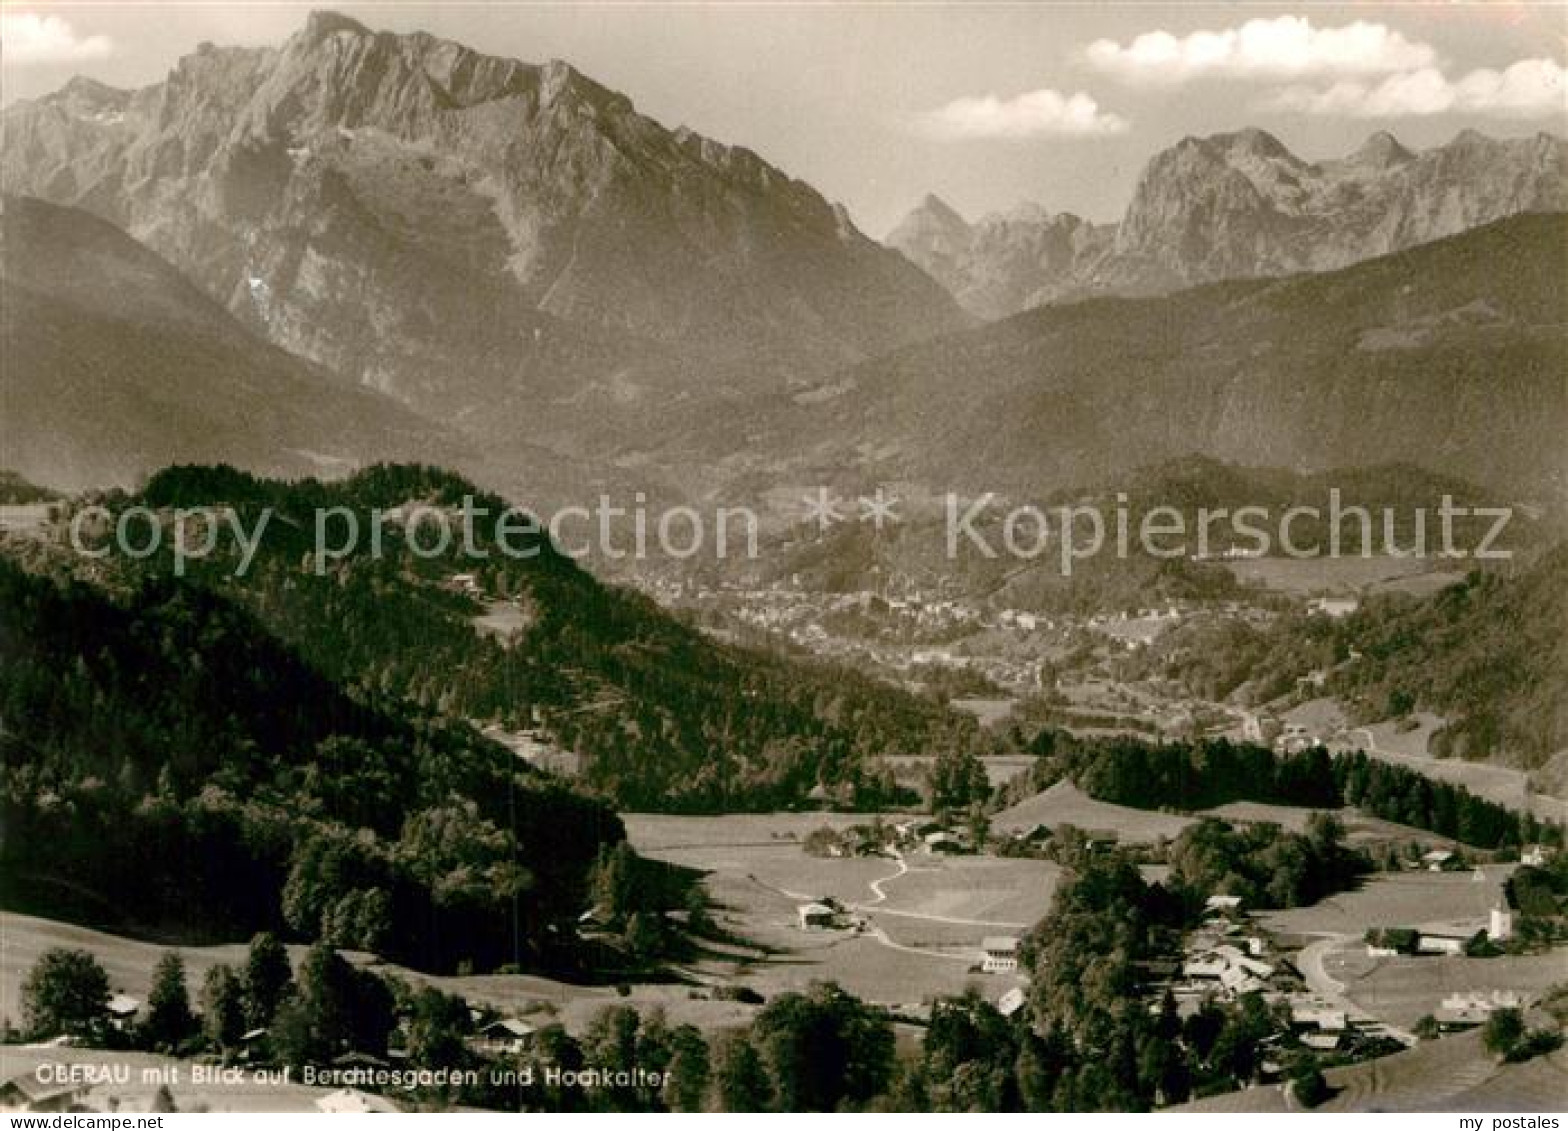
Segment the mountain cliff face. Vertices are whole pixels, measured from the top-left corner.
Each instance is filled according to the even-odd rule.
[[[1074,218],[1024,214],[1007,221],[989,219],[971,228],[954,212],[938,229],[928,205],[922,205],[888,240],[938,279],[971,310],[997,318],[1052,300],[1095,294],[1149,294],[1203,282],[1330,270],[1468,230],[1510,215],[1568,209],[1568,142],[1548,134],[1499,141],[1468,130],[1446,145],[1414,154],[1387,133],[1377,133],[1344,159],[1304,162],[1262,129],[1202,138],[1188,138],[1155,156],[1144,170],[1125,216],[1113,229],[1091,227]],[[1020,247],[1051,247],[1052,254],[1019,255]],[[1064,241],[1064,227],[1077,242]],[[997,238],[976,238],[984,230]]]
[[[1115,227],[1093,224],[1071,214],[1052,215],[1036,205],[1024,205],[1009,213],[989,215],[971,225],[942,200],[929,195],[888,237],[889,245],[899,250],[943,284],[966,309],[984,318],[999,318],[1061,296],[1063,282],[1083,278],[1110,247]]]
[[[553,405],[599,396],[608,407],[652,396],[649,385],[671,380],[687,395],[712,393],[702,382],[770,389],[962,324],[961,312],[931,279],[859,232],[839,208],[746,150],[662,126],[637,112],[628,100],[558,61],[539,66],[484,55],[429,35],[375,33],[345,16],[319,12],[277,49],[203,47],[181,60],[161,84],[129,93],[78,80],[52,95],[4,113],[4,188],[92,210],[146,242],[269,340],[444,418],[518,421],[504,410],[509,397],[522,397],[534,422]]]
[[[752,448],[796,452],[798,482],[828,482],[852,467],[871,482],[1025,494],[1095,480],[1140,465],[1196,452],[1248,466],[1284,466],[1305,471],[1402,461],[1490,486],[1562,499],[1568,491],[1568,467],[1561,438],[1568,429],[1568,340],[1561,280],[1568,265],[1568,215],[1523,215],[1341,270],[1277,280],[1232,280],[1154,298],[1102,298],[1036,310],[879,359],[837,376],[779,435]]]

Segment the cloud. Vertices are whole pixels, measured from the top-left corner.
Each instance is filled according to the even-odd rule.
[[[1562,116],[1568,113],[1568,68],[1549,58],[1522,59],[1502,70],[1480,68],[1452,81],[1433,67],[1390,76],[1375,85],[1347,80],[1321,89],[1303,85],[1288,87],[1263,100],[1260,109],[1306,114],[1370,118],[1425,116],[1452,112],[1515,118]]]
[[[105,58],[113,52],[112,41],[104,35],[79,36],[68,22],[57,16],[7,12],[0,15],[0,60],[7,64],[19,65],[77,62]]]
[[[1438,56],[1430,45],[1411,41],[1385,24],[1357,21],[1341,27],[1315,28],[1306,17],[1283,16],[1272,19],[1257,18],[1221,31],[1196,31],[1181,38],[1161,29],[1139,35],[1125,45],[1109,39],[1096,40],[1086,48],[1087,60],[1098,69],[1130,83],[1172,85],[1204,77],[1268,79],[1376,75],[1415,70],[1435,65]]]
[[[1038,89],[1006,100],[992,95],[962,97],[918,117],[917,127],[920,132],[940,140],[997,139],[1017,140],[1040,136],[1079,137],[1107,136],[1126,132],[1130,124],[1116,114],[1101,111],[1094,98],[1082,92],[1066,95],[1051,89]]]

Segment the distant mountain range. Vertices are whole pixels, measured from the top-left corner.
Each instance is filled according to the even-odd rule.
[[[266,474],[335,473],[386,457],[436,462],[539,506],[637,490],[656,498],[799,497],[792,486],[866,475],[933,488],[1054,489],[1183,454],[1310,470],[1403,460],[1496,487],[1563,490],[1562,222],[1533,215],[1444,242],[1424,243],[1517,212],[1568,207],[1561,139],[1488,140],[1472,133],[1418,155],[1380,134],[1346,160],[1306,164],[1259,130],[1179,143],[1151,162],[1125,219],[1113,227],[1027,209],[973,226],[933,199],[899,229],[900,253],[864,237],[838,208],[748,151],[661,126],[570,66],[498,59],[428,35],[378,33],[342,16],[319,12],[278,48],[199,47],[158,84],[127,92],[82,79],[0,113],[0,180],[9,194],[5,227],[6,462],[32,480],[55,488],[130,482],[167,462],[226,460]],[[1070,297],[1090,300],[981,326],[936,279],[982,316]],[[1384,253],[1373,263],[1274,283],[1255,277],[1335,268]]]
[[[1381,131],[1345,158],[1312,163],[1293,155],[1277,138],[1257,128],[1205,138],[1186,138],[1149,161],[1121,223],[1099,225],[1032,205],[970,224],[938,198],[929,195],[890,235],[887,240],[945,285],[966,308],[986,318],[1002,317],[1046,302],[1095,294],[1150,294],[1211,281],[1329,270],[1451,235],[1514,214],[1568,209],[1568,141],[1550,134],[1500,141],[1467,129],[1446,145],[1415,154]]]
[[[790,464],[766,464],[766,474],[799,482],[836,482],[848,474],[870,481],[1028,494],[1105,478],[1138,466],[1195,452],[1244,465],[1314,470],[1402,461],[1474,481],[1560,497],[1568,483],[1568,383],[1568,329],[1561,283],[1568,269],[1568,214],[1521,216],[1332,272],[1273,280],[1236,280],[1149,298],[1104,298],[1042,308],[888,355],[838,375],[766,436],[751,438],[748,453],[792,453]]]

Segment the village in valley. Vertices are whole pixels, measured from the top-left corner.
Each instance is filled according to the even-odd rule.
[[[901,1044],[912,1045],[954,998],[976,996],[1007,1020],[1030,1008],[1033,937],[1066,877],[1097,858],[1133,860],[1146,883],[1163,884],[1200,823],[1311,836],[1319,815],[1310,807],[1235,801],[1209,809],[1137,808],[1097,799],[1070,779],[1038,780],[1039,759],[999,741],[996,751],[955,770],[940,753],[886,759],[906,803],[882,813],[835,812],[831,795],[819,789],[796,811],[715,815],[624,814],[629,841],[639,855],[700,879],[704,928],[682,959],[611,987],[531,975],[420,975],[362,953],[352,963],[452,994],[467,1004],[466,1047],[484,1064],[526,1060],[552,1025],[581,1034],[612,1003],[651,1013],[712,1037],[744,1024],[769,1000],[829,982],[892,1019]],[[1135,995],[1150,1012],[1199,1033],[1223,1015],[1255,1012],[1250,1093],[1274,1103],[1307,1058],[1368,1103],[1356,1066],[1381,1057],[1424,1057],[1434,1041],[1473,1040],[1495,1015],[1558,1016],[1564,1008],[1562,897],[1536,880],[1559,863],[1554,844],[1487,849],[1348,807],[1332,812],[1333,837],[1375,865],[1349,889],[1300,906],[1257,906],[1225,883],[1203,893],[1197,914],[1136,966]],[[1514,770],[1433,758],[1425,743],[1442,721],[1427,716],[1357,725],[1331,696],[1331,670],[1310,666],[1270,702],[1200,698],[1146,660],[1162,639],[1228,622],[1267,629],[1288,615],[1337,622],[1359,607],[1356,591],[1256,592],[1247,600],[1183,601],[1082,615],[994,606],[957,597],[810,594],[787,586],[660,589],[653,592],[716,638],[762,639],[944,696],[995,735],[1045,727],[1085,738],[1241,742],[1285,758],[1352,754],[1462,785],[1487,800],[1556,821],[1567,808]],[[375,1089],[269,1075],[269,1031],[259,1025],[236,1035],[237,1079],[183,1077],[183,1086],[161,1085],[148,1054],[126,1054],[144,1073],[98,1079],[72,1076],[42,1088],[31,1065],[0,1085],[14,1107],[150,1110],[175,1101],[223,1106],[281,1102],[323,1110],[390,1110],[396,1102]],[[83,943],[115,973],[104,1031],[130,1035],[146,1022],[152,947],[7,911],[0,1016],[18,1017],[22,983],[50,940]],[[473,631],[511,648],[535,620],[527,601],[488,592],[475,573],[452,573],[439,587],[477,607]],[[538,714],[527,729],[482,723],[484,735],[548,774],[580,776],[584,759],[558,743]],[[626,962],[626,924],[592,906],[576,924],[581,945]],[[393,1071],[408,1061],[414,1019],[403,1004],[385,1055],[356,1053],[333,1070]],[[238,956],[235,948],[179,947],[193,976]],[[57,1041],[23,1057],[92,1061],[91,1052]],[[696,912],[663,915],[662,934],[694,930]],[[962,804],[944,794],[943,773],[970,776]],[[147,957],[115,957],[131,946]]]

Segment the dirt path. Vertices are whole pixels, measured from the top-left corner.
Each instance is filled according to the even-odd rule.
[[[918,869],[911,869],[903,858],[898,858],[898,871],[867,883],[875,898],[866,902],[845,903],[846,909],[870,914],[885,915],[951,925],[1024,930],[1031,924],[1008,921],[987,920],[938,915],[891,908],[883,906],[888,897],[882,885]],[[817,896],[772,886],[748,873],[747,878],[760,886],[797,901],[813,901]],[[892,944],[898,949],[911,949]]]

